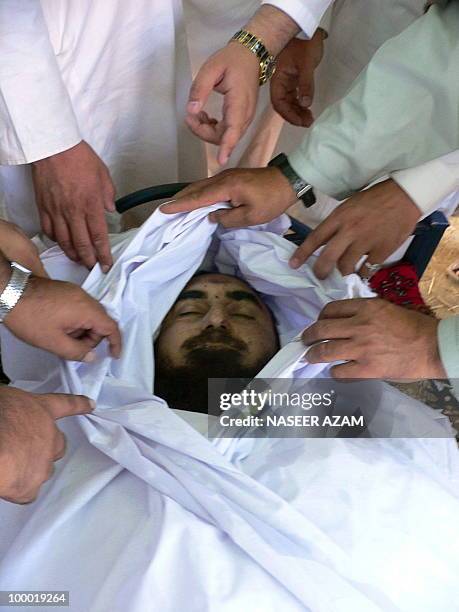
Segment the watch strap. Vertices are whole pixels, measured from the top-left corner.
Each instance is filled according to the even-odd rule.
[[[288,180],[296,194],[297,199],[301,200],[306,207],[312,206],[316,201],[316,199],[312,185],[299,176],[291,166],[286,155],[281,153],[269,162],[268,166],[277,167],[284,175]]]
[[[31,272],[16,262],[11,262],[11,276],[9,281],[2,293],[0,295],[0,322],[3,322],[6,316],[16,305],[23,294],[27,285]]]

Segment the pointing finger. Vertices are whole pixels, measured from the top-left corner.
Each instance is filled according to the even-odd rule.
[[[226,164],[231,154],[245,131],[246,127],[253,116],[253,110],[250,103],[239,97],[237,90],[230,89],[225,97],[224,110],[223,108],[224,116],[223,121],[225,125],[225,130],[221,139],[221,144],[218,156],[218,160],[221,166]]]
[[[358,314],[368,300],[364,298],[356,298],[352,299],[341,300],[328,303],[322,310],[319,316],[319,320],[326,319],[338,319],[352,317]]]
[[[307,236],[305,240],[298,248],[290,260],[289,265],[295,269],[301,266],[317,249],[328,241],[334,234],[337,229],[337,222],[330,218],[323,222]]]
[[[314,265],[314,271],[318,279],[325,279],[331,274],[336,267],[337,262],[346,250],[349,245],[350,239],[345,235],[339,232],[334,235],[325,247],[320,253],[317,260]]]
[[[217,184],[210,183],[205,187],[190,195],[178,198],[173,202],[165,204],[161,207],[161,212],[169,214],[191,211],[217,203],[231,200],[231,195],[229,187],[222,181]]]
[[[195,115],[201,111],[205,105],[210,94],[215,86],[222,78],[224,70],[218,65],[212,61],[208,61],[202,66],[194,80],[190,90],[189,99],[187,106],[187,112],[193,115]]]

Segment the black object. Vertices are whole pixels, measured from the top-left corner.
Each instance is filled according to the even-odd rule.
[[[295,171],[291,166],[286,155],[281,153],[269,162],[268,166],[277,167],[287,179],[295,192],[297,199],[300,199],[307,208],[316,203],[316,198],[312,186],[295,172]]]
[[[171,183],[146,188],[132,193],[118,199],[115,203],[116,209],[118,213],[123,213],[139,205],[146,203],[163,199],[173,198],[177,193],[189,185],[191,183]]]

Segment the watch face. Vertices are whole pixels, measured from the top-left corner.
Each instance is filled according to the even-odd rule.
[[[307,192],[310,187],[309,184],[299,177],[294,181],[294,182],[292,186],[296,193],[298,198],[299,198]]]

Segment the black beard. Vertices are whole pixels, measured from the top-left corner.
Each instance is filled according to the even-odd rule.
[[[188,352],[185,366],[175,367],[166,359],[162,358],[156,353],[155,384],[155,394],[166,401],[171,408],[203,413],[208,413],[208,378],[231,378],[252,379],[265,365],[272,355],[266,355],[259,359],[257,363],[247,366],[243,364],[244,352],[235,348],[221,347],[196,347]]]

